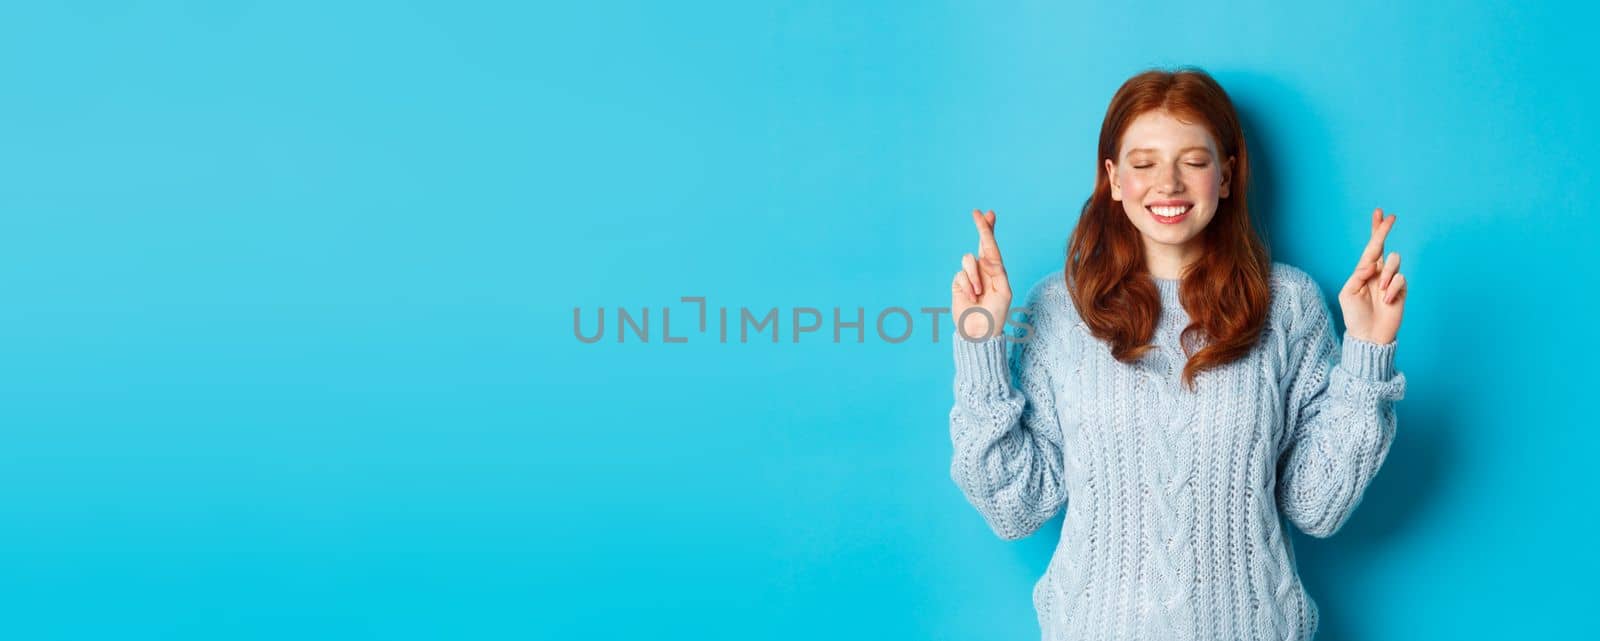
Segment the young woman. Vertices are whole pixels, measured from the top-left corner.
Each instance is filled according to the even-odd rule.
[[[995,213],[972,212],[980,239],[978,256],[967,254],[952,284],[956,399],[950,418],[952,478],[997,535],[1009,541],[1027,536],[1066,505],[1060,542],[1033,595],[1044,639],[1160,639],[1311,640],[1319,612],[1300,583],[1285,521],[1318,538],[1336,533],[1354,510],[1390,448],[1406,380],[1392,362],[1407,289],[1397,254],[1379,258],[1396,217],[1373,211],[1370,239],[1338,296],[1347,329],[1340,342],[1318,285],[1303,271],[1272,260],[1252,226],[1246,201],[1250,170],[1245,141],[1232,103],[1221,87],[1201,70],[1147,71],[1128,80],[1112,98],[1100,132],[1095,185],[1068,243],[1065,266],[1030,287],[1022,313],[1026,336],[1003,332],[1013,295],[994,234]]]

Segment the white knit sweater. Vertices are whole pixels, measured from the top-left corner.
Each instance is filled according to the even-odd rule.
[[[1194,393],[1180,385],[1184,358],[1177,337],[1189,320],[1178,301],[1178,280],[1155,279],[1164,305],[1152,351],[1135,364],[1119,363],[1078,317],[1059,270],[1033,285],[1025,300],[1034,334],[1028,343],[999,337],[973,343],[954,334],[956,405],[951,412],[952,478],[996,534],[1008,541],[1028,536],[1066,505],[1060,543],[1032,594],[1044,640],[1108,640],[1120,639],[1309,640],[1315,632],[1319,612],[1300,582],[1284,519],[1313,536],[1329,537],[1347,520],[1388,453],[1395,429],[1394,403],[1404,395],[1405,379],[1393,366],[1395,344],[1379,345],[1346,336],[1339,347],[1328,307],[1315,283],[1303,270],[1273,262],[1269,323],[1253,350],[1241,360],[1199,375]]]

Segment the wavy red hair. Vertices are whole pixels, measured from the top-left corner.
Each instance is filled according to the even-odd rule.
[[[1247,201],[1250,173],[1249,157],[1237,113],[1224,89],[1204,71],[1185,68],[1175,71],[1149,70],[1127,80],[1113,96],[1101,127],[1094,191],[1085,203],[1068,245],[1065,282],[1080,316],[1095,336],[1109,343],[1116,360],[1132,363],[1154,348],[1151,342],[1160,314],[1159,292],[1149,276],[1141,233],[1128,219],[1120,203],[1111,199],[1110,179],[1103,167],[1105,160],[1119,161],[1121,139],[1132,122],[1147,111],[1164,110],[1183,121],[1206,125],[1217,144],[1222,158],[1234,158],[1230,196],[1219,201],[1217,213],[1202,232],[1203,256],[1184,271],[1180,283],[1180,301],[1191,320],[1179,339],[1187,358],[1182,380],[1192,390],[1198,373],[1235,361],[1249,352],[1265,327],[1270,303],[1270,254],[1251,223]]]

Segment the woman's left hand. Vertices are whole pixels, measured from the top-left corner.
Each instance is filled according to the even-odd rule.
[[[1350,336],[1381,345],[1391,343],[1395,340],[1401,320],[1407,292],[1405,277],[1399,273],[1400,255],[1396,252],[1381,260],[1384,240],[1397,218],[1392,215],[1385,217],[1380,207],[1373,212],[1371,236],[1353,273],[1340,292],[1339,300],[1345,321],[1346,331]]]

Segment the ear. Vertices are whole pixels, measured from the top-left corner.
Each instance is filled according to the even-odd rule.
[[[1231,190],[1231,180],[1235,163],[1235,157],[1230,156],[1223,165],[1223,172],[1219,195],[1220,199],[1229,197]]]
[[[1111,197],[1113,201],[1122,201],[1120,186],[1117,180],[1116,171],[1116,165],[1111,159],[1106,159],[1104,163],[1111,189]]]

